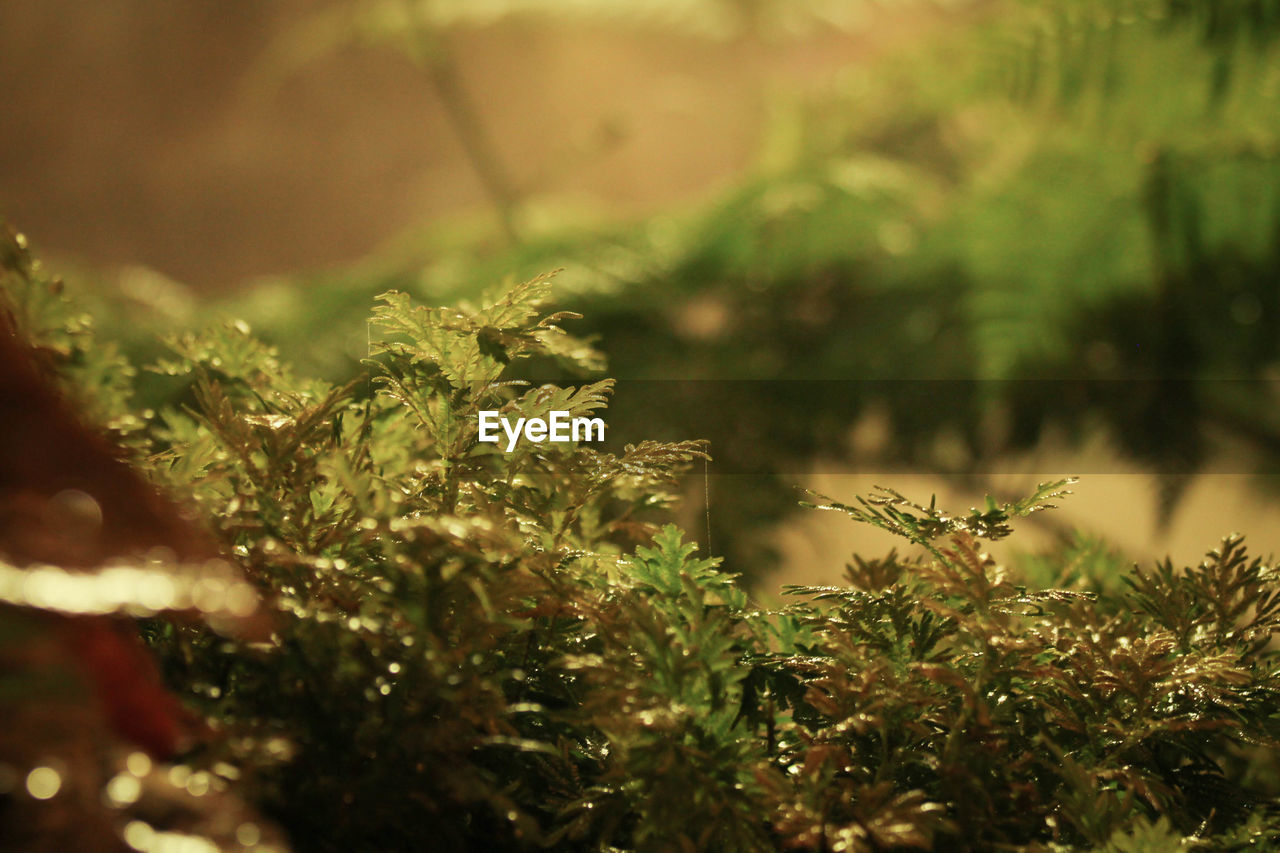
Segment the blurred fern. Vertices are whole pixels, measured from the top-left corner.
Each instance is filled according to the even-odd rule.
[[[769,565],[769,544],[750,535],[790,510],[788,480],[814,457],[945,471],[978,471],[996,455],[1026,451],[1052,430],[1080,442],[1104,428],[1116,449],[1160,477],[1156,506],[1167,521],[1190,477],[1215,463],[1227,437],[1251,454],[1240,470],[1269,470],[1280,457],[1280,431],[1266,391],[1278,360],[1275,235],[1280,228],[1275,10],[1270,2],[1197,3],[1170,0],[1031,0],[956,6],[955,26],[864,67],[853,64],[821,91],[777,95],[757,167],[712,203],[633,224],[520,233],[520,245],[494,254],[483,241],[459,246],[438,230],[402,243],[394,258],[341,275],[300,281],[293,311],[254,319],[257,328],[341,380],[353,373],[365,335],[353,327],[345,357],[315,341],[365,298],[387,289],[471,298],[496,277],[563,266],[566,302],[589,318],[619,378],[767,379],[747,401],[722,388],[723,404],[683,406],[633,393],[613,401],[615,436],[638,442],[650,433],[715,435],[721,470],[757,475],[756,488],[725,496],[712,524],[750,576]],[[335,6],[334,38],[368,31],[383,44],[424,29],[447,62],[449,33],[502,20],[650,22],[678,30],[684,20],[766,21],[784,13],[778,4],[503,4],[356,4]],[[841,437],[867,411],[887,411],[893,427],[875,458],[855,457]],[[764,413],[757,438],[738,437],[724,416],[747,406]],[[812,379],[856,381],[815,401],[801,381]],[[820,4],[783,4],[811,22],[831,18]],[[928,407],[915,380],[932,380]],[[692,315],[721,318],[699,327]],[[955,452],[936,452],[943,437]]]

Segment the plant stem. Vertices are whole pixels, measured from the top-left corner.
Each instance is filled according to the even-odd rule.
[[[521,242],[515,216],[521,199],[509,174],[498,157],[496,148],[460,78],[456,61],[445,45],[436,40],[432,43],[426,64],[434,88],[467,155],[482,185],[495,207],[504,236],[513,245]]]

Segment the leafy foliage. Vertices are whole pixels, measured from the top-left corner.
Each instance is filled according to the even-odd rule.
[[[849,506],[815,494],[824,500],[823,504],[805,504],[816,508],[841,511],[856,520],[904,537],[916,544],[928,547],[933,539],[958,531],[989,540],[1001,539],[1013,532],[1008,521],[1014,517],[1023,517],[1054,506],[1047,501],[1069,493],[1064,487],[1077,480],[1070,478],[1053,483],[1041,484],[1032,496],[1001,505],[988,496],[986,510],[972,509],[967,516],[953,517],[938,509],[934,500],[926,507],[911,501],[892,489],[877,487],[878,495],[858,499],[859,507]]]
[[[339,386],[298,379],[240,323],[172,340],[173,355],[156,368],[187,385],[186,403],[149,417],[150,473],[195,502],[228,553],[272,604],[275,622],[267,640],[222,637],[201,626],[155,617],[144,626],[176,692],[211,725],[210,737],[181,759],[190,772],[214,772],[281,822],[301,850],[417,850],[426,837],[439,849],[694,850],[1074,849],[1145,850],[1181,845],[1239,850],[1277,837],[1276,788],[1277,571],[1231,536],[1198,567],[1134,569],[1120,587],[1098,574],[1117,570],[1113,556],[1085,541],[1044,561],[1062,587],[1033,586],[980,550],[980,540],[1009,537],[1015,520],[1047,507],[1071,481],[1047,482],[1028,498],[955,514],[889,490],[820,506],[897,533],[922,552],[852,560],[842,586],[790,588],[788,605],[766,610],[674,526],[655,527],[649,510],[669,505],[676,474],[705,451],[699,443],[641,443],[616,456],[586,446],[522,444],[507,454],[474,439],[481,406],[529,416],[552,405],[598,413],[609,386],[526,389],[504,377],[509,365],[540,354],[590,365],[595,357],[538,307],[547,294],[542,280],[460,309],[423,309],[395,293],[381,299],[367,377]]]
[[[33,345],[38,365],[51,377],[59,380],[90,417],[120,440],[127,440],[142,427],[142,420],[133,412],[131,384],[136,371],[114,343],[95,340],[93,318],[70,300],[61,279],[52,275],[30,251],[26,237],[0,218],[0,290],[5,297],[0,306],[16,329]]]
[[[599,743],[569,737],[562,711],[577,704],[583,676],[557,659],[581,642],[584,603],[567,594],[572,579],[603,576],[627,544],[650,535],[646,514],[670,501],[675,474],[704,453],[697,442],[637,445],[616,456],[572,445],[521,443],[510,454],[476,441],[480,410],[533,418],[557,409],[584,416],[605,406],[608,380],[569,390],[501,379],[507,363],[539,354],[590,370],[598,357],[556,325],[566,314],[539,315],[548,284],[543,278],[514,288],[472,309],[424,309],[397,292],[384,295],[372,318],[382,336],[371,347],[369,380],[337,386],[291,382],[271,349],[251,342],[243,325],[173,342],[177,356],[159,369],[190,379],[191,405],[162,413],[160,470],[216,519],[222,539],[276,599],[283,622],[269,646],[231,644],[202,632],[155,625],[151,636],[165,652],[172,676],[212,709],[230,733],[258,732],[254,739],[228,739],[219,758],[262,762],[263,793],[302,846],[318,849],[407,849],[425,832],[447,848],[467,847],[480,839],[541,839],[556,811],[544,797],[597,758]],[[271,743],[292,757],[272,758]],[[336,829],[326,816],[347,814]]]

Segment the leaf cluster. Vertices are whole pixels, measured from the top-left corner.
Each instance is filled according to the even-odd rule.
[[[229,760],[252,770],[260,799],[307,849],[408,849],[426,833],[445,849],[548,839],[560,809],[555,794],[587,771],[605,742],[599,734],[572,737],[563,713],[579,704],[584,678],[565,657],[583,643],[585,602],[572,590],[614,574],[624,549],[651,536],[653,512],[671,503],[680,472],[705,454],[700,442],[640,443],[615,456],[587,446],[522,442],[512,451],[477,441],[479,411],[532,419],[558,409],[580,417],[601,411],[612,386],[607,379],[576,388],[536,387],[503,375],[510,363],[537,356],[592,370],[599,356],[557,325],[571,315],[542,313],[549,283],[544,277],[502,292],[474,307],[424,309],[399,292],[382,295],[373,313],[367,377],[339,385],[297,380],[242,322],[170,341],[174,355],[155,368],[188,383],[187,403],[161,412],[155,424],[157,473],[207,513],[228,550],[275,603],[278,624],[269,642],[237,642],[197,629],[156,622],[148,630],[172,677],[228,734],[203,761]]]
[[[592,358],[542,310],[543,281],[465,307],[427,310],[393,293],[373,313],[379,330],[365,377],[340,386],[297,378],[242,323],[171,341],[173,355],[156,368],[187,384],[186,401],[148,419],[149,473],[195,503],[232,559],[271,604],[273,624],[266,639],[234,639],[193,624],[153,618],[144,627],[175,691],[208,722],[213,736],[181,760],[193,772],[219,767],[243,795],[282,823],[299,849],[330,850],[489,849],[638,850],[1147,849],[1177,843],[1239,849],[1280,834],[1271,804],[1276,784],[1277,571],[1230,537],[1198,567],[1134,569],[1123,587],[1088,581],[1115,563],[1095,548],[1072,551],[1073,580],[1060,588],[1034,588],[985,553],[980,543],[1009,536],[1014,522],[1063,495],[1069,481],[1044,484],[1027,498],[955,514],[884,488],[871,496],[820,505],[901,535],[922,553],[851,561],[842,586],[790,588],[788,604],[771,610],[752,601],[731,574],[650,513],[671,503],[678,473],[705,452],[699,443],[638,443],[617,456],[587,446],[522,444],[509,454],[476,441],[476,413],[484,407],[529,417],[553,406],[598,413],[609,386],[526,388],[505,378],[509,364],[535,356]]]

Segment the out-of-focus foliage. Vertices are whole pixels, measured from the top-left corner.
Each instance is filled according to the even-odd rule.
[[[141,428],[141,421],[132,411],[133,381],[136,371],[114,342],[95,340],[93,318],[66,294],[64,280],[49,273],[40,260],[32,256],[25,236],[0,219],[0,282],[4,295],[0,308],[11,315],[10,325],[34,346],[38,364],[50,377],[63,379],[65,387],[90,419],[107,429],[119,441]]]
[[[614,0],[608,4],[586,0],[346,0],[316,14],[281,47],[280,56],[290,65],[352,42],[394,46],[416,58],[427,58],[452,32],[510,22],[538,24],[598,25],[649,29],[704,38],[725,39],[753,35],[767,38],[804,36],[823,29],[851,30],[865,23],[870,15],[885,5],[928,9],[937,7],[975,5],[974,0],[898,0],[890,4],[860,0]]]
[[[1280,835],[1275,762],[1280,578],[1271,562],[1251,558],[1234,535],[1186,572],[1134,569],[1123,587],[1096,583],[1115,561],[1086,542],[1043,560],[1060,585],[1033,585],[983,552],[982,540],[1009,537],[1016,519],[1047,508],[1070,481],[1047,483],[1025,499],[955,514],[890,491],[823,507],[896,532],[926,549],[919,557],[854,558],[841,586],[789,588],[792,604],[764,610],[675,527],[648,524],[643,511],[667,504],[673,474],[701,454],[701,444],[637,444],[618,457],[585,446],[526,443],[507,453],[476,440],[476,414],[482,406],[530,416],[554,405],[581,412],[600,411],[608,385],[526,388],[503,378],[509,366],[540,352],[580,364],[594,358],[540,309],[548,283],[538,279],[461,308],[426,309],[395,293],[380,301],[367,374],[341,387],[299,378],[241,325],[176,339],[162,370],[189,383],[187,404],[147,418],[155,450],[147,470],[196,503],[228,553],[273,603],[278,623],[266,641],[238,640],[160,618],[144,626],[174,688],[211,726],[204,744],[183,757],[183,772],[231,780],[306,850],[518,849],[603,850],[1167,849],[1174,845],[1246,850]]]
[[[637,388],[614,402],[615,435],[697,434],[716,438],[718,471],[756,475],[760,488],[723,495],[713,521],[736,562],[753,573],[768,562],[768,546],[750,535],[793,505],[783,482],[817,457],[965,472],[993,456],[1032,448],[1051,427],[1075,439],[1105,430],[1116,448],[1159,476],[1161,513],[1168,519],[1189,476],[1213,462],[1221,437],[1253,454],[1238,470],[1274,471],[1280,450],[1280,426],[1270,402],[1280,356],[1280,255],[1280,68],[1277,5],[1269,0],[1222,3],[1181,0],[1010,0],[976,5],[911,50],[849,69],[821,93],[776,92],[756,169],[714,202],[628,226],[569,223],[558,229],[523,227],[522,210],[538,200],[496,196],[524,242],[497,253],[440,229],[344,276],[313,278],[248,298],[244,305],[269,337],[336,376],[350,370],[363,330],[334,324],[373,293],[391,286],[436,298],[471,293],[499,276],[565,266],[565,301],[591,319],[617,377],[709,380],[673,402],[671,387]],[[892,425],[873,459],[850,448],[847,429],[869,413],[886,413]],[[448,4],[394,5],[402,29],[426,13],[441,34],[462,23]],[[475,15],[513,16],[525,6],[504,2]],[[733,4],[688,3],[689,14],[736,8]],[[752,411],[755,428],[739,430],[730,419]],[[814,393],[813,379],[845,381]],[[578,5],[549,3],[570,19]]]
[[[251,637],[261,601],[255,589],[211,548],[213,542],[121,460],[146,458],[148,413],[131,411],[133,370],[113,345],[94,340],[91,318],[29,254],[24,238],[0,220],[0,847],[9,850],[161,851],[178,850],[282,852],[287,848],[280,831],[237,796],[230,764],[197,771],[181,763],[169,763],[202,725],[166,690],[131,618],[161,613]]]

